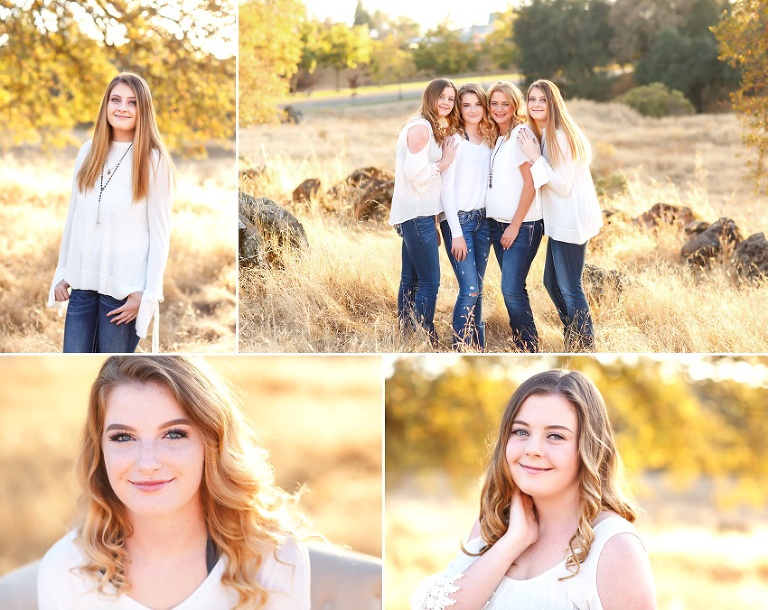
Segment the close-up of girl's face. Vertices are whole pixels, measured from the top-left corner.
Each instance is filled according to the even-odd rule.
[[[552,498],[571,492],[580,485],[578,477],[581,462],[578,450],[578,419],[574,405],[560,394],[534,394],[524,400],[513,420],[512,431],[506,446],[506,458],[514,483],[525,493],[535,499]]]
[[[528,113],[531,118],[539,123],[542,123],[546,121],[548,116],[548,105],[546,96],[542,90],[538,88],[532,88],[528,95],[527,105]]]
[[[437,113],[439,117],[446,117],[450,115],[454,108],[456,96],[456,92],[452,86],[446,86],[441,93],[437,101]]]
[[[461,97],[460,104],[461,117],[464,124],[478,124],[483,118],[485,109],[484,106],[477,95],[468,91]]]
[[[491,116],[500,128],[508,127],[511,124],[515,110],[512,103],[502,91],[494,91],[491,96],[490,101],[490,110]]]
[[[166,516],[181,513],[195,504],[200,505],[200,488],[203,474],[204,456],[204,441],[198,429],[193,426],[171,391],[158,383],[128,383],[119,384],[107,393],[104,426],[101,442],[103,456],[110,485],[118,498],[133,516]]]
[[[126,139],[132,139],[135,131],[138,115],[138,104],[136,95],[132,88],[124,83],[118,83],[112,90],[109,96],[107,108],[107,119],[113,130],[113,137],[115,140]]]

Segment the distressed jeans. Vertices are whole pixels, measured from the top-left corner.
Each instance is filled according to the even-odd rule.
[[[135,320],[118,325],[110,321],[107,313],[125,304],[127,298],[122,300],[90,290],[80,290],[72,289],[66,313],[63,346],[63,353],[134,353],[140,338],[136,335]]]
[[[482,312],[483,283],[490,250],[490,228],[484,209],[468,211],[458,211],[458,218],[467,247],[467,255],[463,261],[457,261],[451,251],[452,235],[448,221],[441,221],[441,231],[445,249],[459,284],[459,290],[453,312],[452,323],[453,329],[452,348],[460,351],[471,348],[483,351],[485,347],[485,331]]]

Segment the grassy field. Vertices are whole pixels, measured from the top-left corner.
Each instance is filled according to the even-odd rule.
[[[248,417],[270,452],[280,485],[291,492],[306,484],[300,505],[311,518],[317,531],[334,543],[377,556],[382,555],[382,405],[381,363],[378,357],[321,357],[213,356],[208,359],[237,389]],[[0,358],[0,382],[5,389],[0,418],[0,575],[41,555],[73,524],[77,488],[74,469],[90,386],[103,359],[99,356],[7,356]]]
[[[575,101],[570,106],[594,146],[593,171],[603,191],[600,205],[620,211],[590,244],[586,262],[623,273],[626,279],[621,293],[608,289],[602,297],[591,300],[598,352],[765,352],[768,348],[768,294],[764,288],[738,284],[727,267],[717,267],[706,274],[694,274],[682,263],[679,252],[685,238],[677,228],[639,229],[629,221],[659,202],[690,206],[699,218],[711,222],[725,215],[735,220],[745,237],[768,229],[768,199],[753,194],[747,176],[737,117],[729,114],[647,120],[623,105]],[[240,350],[258,352],[415,352],[433,350],[423,336],[406,340],[399,334],[396,313],[401,241],[388,225],[354,222],[344,202],[322,194],[357,168],[370,165],[393,170],[395,137],[415,102],[406,102],[305,111],[305,120],[299,125],[270,125],[240,130],[241,167],[267,166],[269,173],[241,185],[245,191],[272,199],[290,209],[303,223],[311,247],[301,255],[288,256],[282,269],[272,271],[245,269],[240,276]],[[529,291],[543,351],[558,352],[563,349],[560,321],[541,283],[544,243],[529,276]],[[484,304],[489,352],[511,350],[507,317],[501,296],[498,264],[489,263]],[[442,350],[450,350],[451,316],[458,286],[444,252],[441,256],[442,277],[435,318]],[[321,179],[321,195],[307,206],[290,204],[292,190],[307,177]]]
[[[659,610],[694,610],[700,608],[715,610],[757,610],[764,607],[768,589],[768,524],[764,514],[759,518],[717,513],[710,497],[696,493],[697,489],[680,490],[655,480],[638,499],[644,511],[635,524],[650,556],[656,587]],[[386,497],[386,610],[407,610],[409,597],[416,586],[425,576],[442,571],[458,552],[460,540],[467,536],[477,516],[477,491],[470,483],[461,494],[438,473],[391,483],[388,477]]]
[[[235,352],[236,298],[235,170],[233,146],[231,142],[226,148],[214,148],[206,160],[175,160],[179,171],[173,211],[170,255],[164,281],[165,302],[161,304],[160,349],[165,352]],[[0,165],[0,344],[0,352],[55,352],[61,350],[64,323],[55,310],[45,307],[55,268],[68,205],[76,148],[70,147],[48,155],[34,150],[17,150],[4,156]],[[141,341],[138,351],[149,350],[149,337]]]

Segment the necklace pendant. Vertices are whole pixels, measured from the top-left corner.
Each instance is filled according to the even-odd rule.
[[[107,176],[110,176],[112,172],[111,169],[107,169]]]

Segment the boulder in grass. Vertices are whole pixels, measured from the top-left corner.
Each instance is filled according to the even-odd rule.
[[[750,279],[765,279],[768,275],[768,245],[764,233],[757,233],[740,242],[735,248],[731,257],[731,262],[736,268],[739,277]]]
[[[308,247],[308,241],[303,227],[295,216],[268,198],[257,198],[240,191],[239,195],[240,259],[242,264],[251,264],[261,266],[282,266],[281,258],[288,250],[301,250]]]
[[[652,208],[633,220],[634,224],[647,229],[652,229],[664,224],[674,225],[679,227],[683,227],[696,219],[690,207],[684,206],[679,206],[663,203],[656,203]]]
[[[294,203],[309,202],[316,197],[321,185],[321,181],[316,178],[310,178],[305,180],[295,188],[292,194],[292,200]]]
[[[728,218],[721,218],[703,231],[695,235],[684,244],[681,250],[681,255],[684,261],[699,267],[708,267],[722,257],[730,255],[734,249],[742,240],[741,234],[735,222]]]
[[[394,175],[386,170],[374,167],[358,168],[343,181],[330,189],[329,195],[342,200],[351,208],[355,220],[384,220],[388,215],[394,191]]]
[[[629,283],[626,277],[620,272],[616,270],[606,270],[591,264],[587,263],[584,268],[582,280],[584,291],[587,296],[598,302],[609,292],[620,293],[625,285]]]

